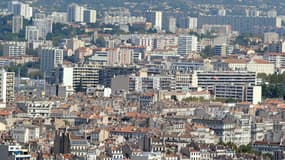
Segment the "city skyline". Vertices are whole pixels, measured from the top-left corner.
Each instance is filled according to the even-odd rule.
[[[0,160],[33,160],[179,160],[250,159],[281,160],[285,158],[285,13],[285,2],[276,0],[155,0],[56,0],[52,1],[34,0],[24,1],[10,0],[0,1]]]

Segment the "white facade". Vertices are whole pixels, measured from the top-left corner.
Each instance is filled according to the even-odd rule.
[[[264,43],[268,43],[266,44],[277,42],[279,41],[279,34],[275,32],[267,32],[265,33],[264,34]]]
[[[257,104],[261,102],[262,102],[262,87],[260,86],[253,86],[252,102],[253,104]]]
[[[158,30],[158,31],[162,30],[162,12],[160,11],[156,11],[155,14],[155,19],[154,28]]]
[[[22,56],[26,54],[26,43],[24,42],[7,42],[3,47],[3,55],[6,56]]]
[[[198,42],[198,38],[196,36],[192,35],[180,35],[178,38],[178,54],[181,55],[186,55],[197,51]]]
[[[196,30],[198,26],[198,19],[195,17],[189,17],[188,21],[189,19],[189,29],[194,30]]]
[[[26,26],[25,39],[26,40],[29,42],[36,41],[40,40],[39,39],[39,29],[35,26]]]
[[[65,86],[73,86],[74,90],[81,85],[81,86],[83,89],[92,88],[96,88],[99,83],[99,68],[95,66],[75,66],[73,67],[62,67],[60,73],[60,82]]]
[[[254,59],[250,61],[248,61],[244,59],[237,59],[229,60],[229,59],[224,61],[227,65],[228,68],[232,70],[241,71],[256,72],[256,74],[263,73],[268,74],[266,75],[273,74],[275,71],[275,67],[274,63],[278,62],[276,58],[279,58],[279,57],[275,56],[277,57],[271,56],[273,57],[266,57],[265,59],[269,60],[268,61],[261,59]],[[279,60],[281,59],[277,59]]]
[[[77,4],[74,3],[68,6],[68,18],[69,22],[83,22],[84,20],[84,12],[85,8]]]
[[[63,68],[62,82],[64,86],[73,86],[73,67],[63,67],[62,70]]]
[[[153,27],[154,28],[158,31],[161,31],[162,29],[162,12],[160,11],[153,11],[149,10],[148,12],[147,10],[147,16],[146,14],[147,21],[152,23]]]
[[[0,92],[0,101],[2,101],[2,103],[10,102],[14,100],[14,89],[15,81],[14,83],[15,73],[13,72],[6,72],[5,70],[1,70],[0,73],[0,84],[1,82],[0,87],[1,85]]]
[[[244,101],[249,102],[253,104],[257,104],[261,102],[262,100],[262,90],[261,86],[249,86],[237,84],[230,84],[227,83],[223,84],[219,84],[215,86],[215,88],[214,92],[215,98],[224,99],[234,99],[240,101]]]
[[[162,153],[158,152],[142,152],[144,153],[133,154],[133,159],[149,160],[161,160],[163,157]]]
[[[23,126],[19,126],[15,128],[13,128],[11,132],[12,132],[12,135],[13,139],[20,143],[27,143],[31,141],[35,141],[35,140],[39,139],[40,135],[40,128],[37,126],[29,125],[25,125]]]
[[[88,9],[89,10],[85,10],[84,13],[84,22],[89,23],[96,23],[97,18],[96,20],[97,13],[96,10]]]
[[[27,107],[27,112],[29,117],[34,117],[34,118],[36,117],[47,118],[51,115],[50,114],[51,109],[56,107],[57,106],[56,103],[49,101],[32,101],[30,102],[26,102],[25,106]]]
[[[253,60],[248,63],[246,69],[247,67],[247,71],[252,72],[256,72],[257,74],[262,73],[264,73],[268,75],[271,74],[273,74],[275,70],[274,65],[273,63],[268,63],[267,61],[261,60]],[[262,62],[259,62],[260,61]]]
[[[104,16],[103,22],[106,24],[129,24],[140,23],[144,23],[146,22],[146,18],[142,17],[128,16],[106,16],[105,18]]]
[[[33,16],[33,8],[28,5],[30,4],[26,4],[18,1],[10,1],[8,4],[8,10],[9,12],[14,14],[15,15],[19,16],[23,16],[24,18],[29,19]]]
[[[277,68],[284,68],[285,66],[285,54],[283,53],[268,53],[270,54],[265,54],[264,57],[264,59],[271,63],[273,63],[275,67],[275,68],[279,69]]]
[[[175,33],[177,28],[176,23],[176,18],[174,17],[169,17],[168,24],[168,31],[172,33]]]
[[[81,47],[84,47],[85,43],[84,45],[84,41],[80,40],[77,38],[70,38],[72,39],[68,39],[67,42],[67,48],[69,49],[73,49],[71,50],[75,51]]]
[[[52,15],[51,13],[50,17],[54,23],[64,23],[68,22],[68,14],[65,12],[52,12]]]
[[[39,37],[43,39],[45,39],[48,33],[51,33],[53,28],[52,27],[52,23],[53,25],[52,19],[44,18],[46,19],[33,19],[33,23],[35,27],[36,26],[39,31]]]

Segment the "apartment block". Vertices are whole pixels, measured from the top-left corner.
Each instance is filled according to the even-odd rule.
[[[6,72],[5,70],[1,70],[0,73],[0,99],[2,102],[3,103],[10,102],[14,101],[15,97],[14,93],[15,81],[15,73],[13,72]]]

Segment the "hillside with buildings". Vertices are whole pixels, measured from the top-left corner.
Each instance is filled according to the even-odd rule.
[[[239,1],[219,0],[145,0],[61,0],[47,1],[40,0],[26,1],[9,0],[0,2],[0,37],[0,159],[31,160],[205,160],[219,159],[224,160],[241,160],[245,159],[260,160],[281,160],[285,158],[285,24],[284,2],[260,0]]]

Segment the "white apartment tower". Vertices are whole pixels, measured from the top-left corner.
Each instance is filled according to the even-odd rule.
[[[69,5],[68,8],[68,21],[71,22],[83,22],[84,20],[84,12],[85,8],[77,4],[73,3]]]
[[[35,41],[39,40],[39,29],[35,26],[26,26],[25,39],[26,40],[29,42]]]
[[[96,23],[96,17],[97,15],[96,10],[88,9],[86,10],[84,10],[84,22],[89,23]]]
[[[10,1],[8,4],[8,11],[14,15],[21,16],[22,16],[26,19],[30,19],[33,15],[33,8],[28,5],[30,4],[26,4],[18,1]]]
[[[177,28],[176,25],[176,18],[174,17],[169,17],[168,24],[168,31],[172,33],[175,33]]]
[[[180,35],[178,38],[178,54],[181,55],[186,55],[192,53],[190,52],[195,52],[197,51],[197,47],[198,41],[197,37],[193,35]]]
[[[152,11],[148,10],[146,14],[147,21],[152,23],[153,27],[158,31],[161,31],[162,29],[162,12],[160,11]]]
[[[15,73],[13,72],[6,72],[3,68],[0,72],[0,100],[1,100],[3,104],[9,102],[13,101],[15,97],[14,96],[14,87],[15,83],[14,81]]]
[[[190,30],[197,30],[198,24],[198,18],[194,17],[188,17],[188,26]]]
[[[60,83],[62,83],[63,86],[69,86],[73,87],[74,90],[80,86],[82,87],[82,89],[92,88],[96,88],[98,86],[99,82],[99,68],[96,66],[89,66],[85,65],[87,66],[79,66],[61,67],[60,70],[60,75],[59,79]]]
[[[51,33],[53,28],[52,29],[52,25],[53,23],[51,18],[46,18],[42,19],[36,18],[38,19],[33,19],[33,25],[36,26],[39,32],[39,37],[43,39],[45,39],[48,33]]]

